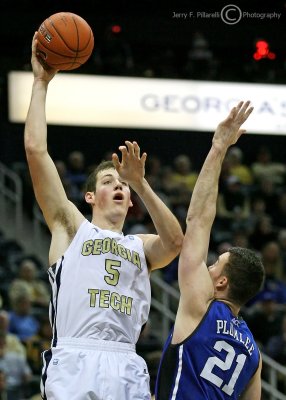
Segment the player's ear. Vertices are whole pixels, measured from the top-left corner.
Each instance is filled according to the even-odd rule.
[[[85,200],[88,204],[92,204],[94,201],[94,192],[86,192],[85,195]]]
[[[223,275],[218,278],[216,286],[220,289],[224,289],[227,285],[228,284],[228,280],[226,276]]]
[[[129,204],[129,208],[133,207],[133,204],[130,198]]]

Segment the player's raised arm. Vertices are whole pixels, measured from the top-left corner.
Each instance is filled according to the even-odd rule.
[[[178,254],[181,248],[183,238],[183,234],[179,222],[169,209],[155,193],[150,186],[144,177],[145,175],[145,162],[147,157],[146,153],[140,154],[140,149],[137,143],[126,141],[126,146],[121,146],[120,150],[122,154],[122,161],[120,162],[117,155],[113,153],[113,162],[118,172],[122,178],[127,180],[131,187],[136,192],[143,202],[155,226],[158,235],[139,235],[142,239],[144,243],[144,251],[149,264],[150,269],[154,269],[163,267],[170,263]]]
[[[187,215],[187,226],[179,263],[179,282],[181,294],[181,304],[187,308],[190,312],[199,313],[205,312],[208,302],[213,298],[214,290],[212,281],[206,267],[206,259],[208,251],[211,228],[216,214],[216,207],[218,191],[218,185],[219,177],[223,160],[229,147],[234,144],[245,130],[239,128],[246,120],[253,109],[248,102],[241,102],[235,107],[231,111],[228,117],[218,125],[212,140],[212,145],[201,170],[194,189]]]
[[[56,168],[47,150],[47,128],[45,107],[48,85],[57,72],[55,69],[44,69],[37,56],[37,33],[35,33],[32,43],[32,56],[31,60],[34,77],[31,99],[25,125],[24,141],[26,154],[35,194],[38,203],[43,212],[46,221],[51,231],[57,218],[67,213],[72,214],[74,207],[68,200]]]
[[[179,261],[179,284],[181,296],[174,326],[164,347],[156,384],[156,400],[162,400],[173,397],[184,398],[189,395],[193,398],[225,399],[229,398],[250,400],[259,400],[261,396],[261,357],[253,335],[245,322],[239,315],[241,307],[260,291],[265,275],[264,268],[259,256],[252,250],[240,247],[231,247],[219,256],[218,260],[207,268],[206,261],[212,224],[215,219],[219,177],[223,160],[228,149],[246,131],[240,128],[252,111],[249,102],[240,102],[218,126],[213,137],[212,144],[195,185],[187,215],[187,226]],[[239,369],[236,362],[238,358],[241,362]],[[231,359],[227,366],[225,360]],[[237,341],[237,337],[245,338]]]

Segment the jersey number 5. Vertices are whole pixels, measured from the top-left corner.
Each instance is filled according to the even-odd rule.
[[[105,282],[109,285],[116,286],[118,283],[120,275],[120,273],[117,268],[120,268],[121,266],[121,261],[115,260],[106,259],[105,262],[105,268],[106,272],[110,275],[105,275],[104,278]]]
[[[200,375],[202,377],[216,385],[218,387],[222,389],[226,394],[231,395],[233,394],[235,384],[241,372],[243,367],[246,360],[246,355],[242,354],[237,355],[236,360],[235,358],[236,354],[234,348],[225,341],[216,341],[214,348],[218,351],[225,350],[227,353],[226,357],[224,361],[215,356],[213,357],[209,357]],[[235,359],[236,364],[235,368],[230,379],[228,383],[223,384],[223,380],[212,372],[212,369],[216,366],[222,370],[225,371],[229,370],[233,363]]]

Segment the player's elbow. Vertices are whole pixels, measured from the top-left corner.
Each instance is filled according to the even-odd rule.
[[[170,248],[173,254],[176,256],[180,253],[182,246],[184,238],[183,232],[181,231],[179,232],[177,232],[173,237],[170,246]]]
[[[41,155],[47,151],[47,147],[45,144],[44,146],[40,144],[32,137],[28,135],[25,135],[24,145],[27,156],[40,155]]]

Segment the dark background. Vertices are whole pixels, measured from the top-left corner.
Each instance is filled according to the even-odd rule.
[[[190,47],[193,33],[198,30],[204,33],[215,56],[219,61],[219,70],[214,80],[224,81],[273,83],[286,84],[286,57],[285,2],[279,0],[262,5],[260,1],[204,1],[196,2],[184,1],[168,2],[143,0],[139,2],[120,1],[72,0],[21,1],[1,0],[0,7],[0,32],[1,44],[0,69],[0,160],[8,165],[16,161],[25,160],[23,148],[23,124],[10,124],[7,115],[7,71],[12,70],[30,70],[30,44],[34,32],[45,18],[56,12],[67,11],[79,14],[88,21],[93,30],[95,38],[94,58],[105,37],[107,27],[113,24],[121,25],[123,38],[130,46],[135,67],[130,76],[142,76],[145,69],[155,68],[165,61],[159,57],[166,49],[171,48],[175,56],[175,66],[179,76],[186,61],[186,55]],[[148,154],[159,154],[165,163],[171,163],[177,153],[188,153],[198,169],[210,144],[212,133],[172,131],[89,128],[49,126],[48,141],[53,158],[64,159],[71,150],[79,149],[85,153],[88,165],[99,162],[107,151],[114,150],[127,139],[136,140]],[[250,12],[273,12],[282,13],[280,20],[244,18],[236,25],[227,25],[219,19],[173,19],[173,12],[205,11],[210,12],[220,11],[222,7],[232,2],[243,10]],[[258,147],[262,144],[270,147],[276,160],[284,161],[286,149],[284,136],[274,135],[248,135],[241,139],[239,145],[244,150],[246,163],[250,163],[254,158]],[[252,56],[255,50],[255,41],[260,38],[267,40],[270,44],[271,51],[276,53],[275,61],[263,60],[257,62],[253,61]],[[98,74],[93,57],[75,73]]]

